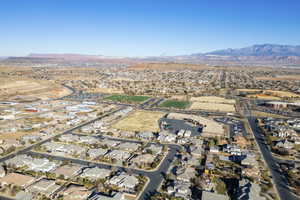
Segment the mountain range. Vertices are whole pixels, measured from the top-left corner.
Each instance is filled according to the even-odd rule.
[[[250,46],[236,49],[231,48],[204,53],[196,53],[188,55],[172,56],[163,56],[141,57],[117,57],[98,55],[67,54],[31,54],[25,57],[10,57],[5,60],[7,62],[31,61],[40,63],[43,62],[56,62],[54,61],[63,62],[73,61],[92,62],[124,62],[128,63],[137,62],[170,62],[202,64],[217,65],[233,65],[256,66],[270,66],[293,67],[300,67],[300,45],[296,46],[289,45],[267,44],[258,44]]]

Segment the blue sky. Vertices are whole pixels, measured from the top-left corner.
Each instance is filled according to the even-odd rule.
[[[300,45],[300,0],[295,0],[1,0],[0,5],[0,56],[20,56],[32,53],[75,53],[117,56],[143,56],[166,55],[178,55],[210,51],[230,47],[235,48],[247,46],[254,44],[270,43]]]

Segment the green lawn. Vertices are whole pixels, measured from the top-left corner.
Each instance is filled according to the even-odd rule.
[[[161,107],[166,107],[173,108],[182,109],[186,108],[189,104],[189,102],[187,101],[183,101],[171,100],[167,100],[163,102],[158,106]]]
[[[128,103],[138,103],[143,102],[149,99],[151,97],[145,96],[137,96],[121,95],[112,95],[107,97],[103,98],[106,100],[107,100],[119,102]]]

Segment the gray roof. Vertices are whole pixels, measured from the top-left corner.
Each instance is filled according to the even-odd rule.
[[[202,193],[202,200],[229,200],[229,197],[224,195],[210,192],[204,191]]]

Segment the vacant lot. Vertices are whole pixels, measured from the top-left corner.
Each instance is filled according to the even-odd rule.
[[[128,131],[150,131],[157,132],[161,129],[159,129],[158,120],[166,114],[161,112],[141,111],[137,111],[135,112],[130,114],[125,118],[121,120],[112,126],[112,128]]]
[[[235,106],[234,108],[235,100],[233,99],[226,99],[222,97],[212,96],[202,96],[200,97],[192,97],[191,100],[192,104],[190,108],[192,110],[208,110],[212,111],[229,112],[235,112]]]
[[[246,97],[254,98],[258,98],[274,100],[280,100],[280,98],[299,98],[300,96],[300,95],[292,92],[286,91],[267,90],[249,89],[238,89],[238,91],[245,92],[249,93],[250,94]]]
[[[252,95],[247,95],[247,97],[252,98],[262,99],[271,100],[281,100],[281,98],[275,96],[271,96],[266,94],[250,94]]]
[[[235,108],[234,105],[230,104],[214,103],[209,103],[197,102],[193,102],[190,108],[192,110],[209,110],[213,111],[228,112],[235,112]]]
[[[149,99],[151,97],[145,96],[137,96],[121,95],[113,95],[109,96],[103,99],[105,99],[106,100],[119,102],[128,103],[140,103],[145,101]]]
[[[172,108],[182,109],[186,108],[189,104],[189,102],[185,101],[171,100],[167,100],[163,102],[159,105],[159,107],[163,107]]]
[[[300,96],[300,95],[297,94],[292,92],[284,91],[279,91],[269,90],[265,90],[264,93],[269,94],[271,94],[275,96],[285,98],[283,97],[294,98],[299,98]]]
[[[226,99],[222,97],[212,96],[202,96],[200,97],[192,97],[191,100],[193,102],[202,102],[213,103],[230,104],[235,104],[235,100],[233,99]]]
[[[287,118],[287,117],[280,115],[270,113],[258,111],[252,111],[252,115],[256,116],[257,117],[266,117],[281,118]]]
[[[0,95],[6,98],[12,98],[16,96],[21,96],[25,98],[36,98],[45,99],[62,97],[71,93],[67,88],[63,87],[62,86],[50,81],[38,81],[25,78],[0,78]]]
[[[87,92],[90,93],[99,93],[114,94],[119,94],[124,92],[121,90],[116,89],[112,88],[90,88],[92,89],[88,89]]]

